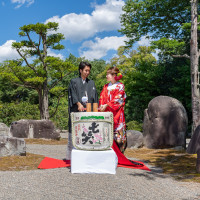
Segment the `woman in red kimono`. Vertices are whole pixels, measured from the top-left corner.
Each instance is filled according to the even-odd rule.
[[[125,121],[124,110],[126,95],[124,89],[124,85],[120,82],[119,81],[122,77],[122,76],[117,67],[112,67],[107,70],[107,73],[106,77],[109,82],[108,84],[104,85],[103,89],[100,95],[99,104],[99,110],[102,112],[112,112],[114,117],[114,139],[118,145],[121,152],[124,153],[126,146],[126,126]]]

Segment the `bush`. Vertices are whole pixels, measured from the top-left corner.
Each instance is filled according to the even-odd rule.
[[[142,132],[142,126],[143,124],[136,121],[131,121],[126,124],[127,126],[127,130],[136,130]]]
[[[2,122],[6,124],[7,126],[11,126],[10,125],[13,121],[17,121],[21,119],[33,119],[37,120],[40,119],[40,115],[39,111],[38,106],[37,104],[30,104],[29,102],[25,101],[18,103],[14,102],[10,103],[5,103],[0,105],[0,122]]]
[[[56,114],[52,117],[50,118],[54,123],[56,127],[62,130],[65,129],[65,130],[68,129],[68,120],[69,116],[68,111],[68,102],[66,98],[62,98],[60,101]],[[52,103],[52,104],[53,105],[49,106],[49,111],[51,117],[51,114],[55,111],[57,104],[57,99],[55,98],[50,100],[52,101]]]

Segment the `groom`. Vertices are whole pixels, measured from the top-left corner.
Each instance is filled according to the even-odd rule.
[[[82,112],[86,110],[86,103],[98,103],[98,97],[95,84],[93,80],[88,79],[88,77],[90,73],[92,67],[90,63],[86,62],[80,62],[79,67],[79,77],[71,80],[69,85],[68,92],[68,99],[69,119],[68,124],[69,128],[68,141],[67,156],[67,160],[71,159],[72,142],[72,138],[71,136],[72,132],[71,127],[71,115],[70,117],[71,112]]]

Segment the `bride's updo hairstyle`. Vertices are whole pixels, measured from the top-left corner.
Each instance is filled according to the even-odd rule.
[[[110,74],[114,76],[115,74],[115,80],[118,81],[122,78],[122,75],[117,67],[111,67],[107,70],[107,74]]]

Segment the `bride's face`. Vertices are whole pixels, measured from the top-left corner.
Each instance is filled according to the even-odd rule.
[[[111,83],[115,82],[115,77],[114,79],[115,75],[110,74],[112,73],[107,73],[106,77],[108,82],[113,82]]]

